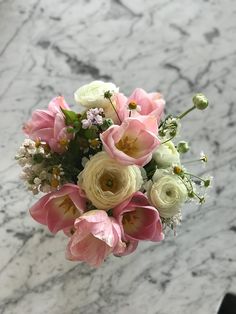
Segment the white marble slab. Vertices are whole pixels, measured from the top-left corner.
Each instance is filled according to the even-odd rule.
[[[0,132],[1,136],[0,191],[0,253],[0,314],[44,314],[87,314],[102,313],[131,314],[202,314],[215,313],[223,295],[228,291],[236,292],[236,196],[235,192],[236,144],[236,89],[235,85],[236,75],[236,12],[235,1],[199,0],[152,0],[144,1],[112,0],[72,0],[24,0],[0,0]],[[112,80],[128,95],[136,85],[149,91],[160,90],[167,99],[167,112],[180,112],[190,104],[191,97],[194,92],[201,91],[208,95],[211,105],[207,113],[195,112],[184,122],[183,131],[186,140],[192,140],[192,155],[198,154],[201,148],[208,153],[210,161],[208,168],[199,170],[203,173],[210,172],[215,178],[215,183],[206,206],[198,208],[186,205],[183,225],[176,239],[171,234],[162,244],[142,243],[136,253],[124,258],[110,258],[100,269],[95,270],[85,265],[69,262],[63,258],[66,241],[63,235],[52,236],[45,228],[35,223],[30,217],[27,210],[35,200],[24,188],[18,177],[20,170],[14,160],[15,151],[22,141],[21,125],[36,107],[43,108],[54,95],[62,93],[70,103],[76,87],[95,79]]]

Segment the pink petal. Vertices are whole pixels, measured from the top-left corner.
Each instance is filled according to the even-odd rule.
[[[61,198],[53,198],[46,203],[45,207],[48,212],[47,221],[47,222],[49,230],[53,233],[55,233],[62,229],[72,226],[73,226],[75,220],[80,214],[80,213],[74,206],[74,208],[70,210],[65,207],[64,208],[61,204],[63,203],[64,199],[63,197]]]
[[[48,106],[48,110],[53,113],[55,114],[59,112],[61,112],[61,111],[60,107],[61,108],[65,109],[70,110],[70,109],[66,102],[65,101],[64,97],[62,96],[58,96],[51,100]]]
[[[46,211],[44,206],[48,201],[50,196],[48,194],[39,199],[39,201],[34,204],[29,210],[30,214],[31,214],[32,218],[41,224],[47,225],[47,211]]]

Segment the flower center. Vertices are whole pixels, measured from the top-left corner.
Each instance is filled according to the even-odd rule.
[[[77,209],[71,199],[67,196],[66,196],[62,198],[60,203],[57,205],[64,211],[64,215],[69,214],[75,215],[77,211]]]
[[[129,212],[127,212],[123,214],[122,223],[125,233],[132,235],[133,234],[137,232],[137,231],[140,227],[142,223],[142,209],[137,208],[133,211]]]
[[[68,145],[68,143],[69,143],[67,138],[61,138],[59,141],[60,146],[65,147],[65,149]]]
[[[134,138],[126,136],[125,136],[121,138],[118,143],[115,144],[116,148],[120,150],[126,154],[127,155],[131,157],[137,157],[137,154],[139,151],[137,143],[138,138]]]
[[[131,110],[135,110],[137,107],[137,102],[135,100],[131,100],[129,104],[128,103],[128,108]]]
[[[116,193],[119,188],[119,181],[115,175],[116,174],[106,172],[105,173],[104,172],[100,178],[99,182],[102,190],[105,191],[111,191],[112,193]]]
[[[171,195],[172,197],[172,191],[171,190],[167,190],[166,193],[166,195],[170,197]]]

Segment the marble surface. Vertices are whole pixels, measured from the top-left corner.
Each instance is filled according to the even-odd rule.
[[[234,0],[219,1],[215,0],[149,0],[145,1],[111,0],[51,0],[0,0],[0,131],[1,135],[0,192],[0,245],[1,249],[0,268],[0,314],[40,314],[44,313],[57,314],[107,314],[111,313],[122,314],[130,313],[143,314],[215,314],[224,294],[228,291],[236,292],[236,195],[235,190],[236,148],[236,89],[235,85],[236,75],[236,9]],[[94,79],[112,80],[128,95],[136,85],[149,91],[160,90],[167,99],[167,112],[180,112],[189,106],[193,92],[202,91],[209,97],[211,105],[207,112],[194,112],[183,123],[184,138],[192,141],[192,155],[198,155],[201,148],[210,156],[208,168],[199,168],[201,173],[211,173],[216,179],[205,207],[185,206],[183,224],[176,239],[170,234],[162,244],[143,243],[135,253],[125,258],[111,258],[99,269],[95,270],[83,264],[69,262],[64,259],[64,247],[67,241],[63,235],[52,236],[45,228],[37,224],[31,219],[27,210],[35,200],[24,188],[18,177],[20,170],[14,159],[15,151],[22,141],[21,125],[35,108],[43,108],[54,95],[63,94],[69,102],[73,102],[72,94],[77,87]]]

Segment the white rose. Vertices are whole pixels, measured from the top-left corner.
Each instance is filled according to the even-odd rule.
[[[105,152],[100,152],[93,156],[86,164],[84,170],[80,173],[78,183],[84,190],[88,198],[96,208],[107,210],[119,204],[141,188],[143,181],[141,173],[138,167],[134,165],[128,166],[120,165]]]
[[[114,85],[113,83],[100,81],[94,81],[90,83],[85,85],[84,85],[77,90],[74,94],[75,101],[79,104],[83,105],[83,106],[91,108],[93,107],[104,108],[111,105],[108,99],[104,98],[104,94],[106,91],[110,91],[111,93],[115,93],[119,91],[119,88]]]
[[[174,216],[179,213],[182,204],[186,201],[187,197],[187,190],[185,186],[182,182],[178,177],[178,176],[173,174],[166,170],[158,169],[155,173],[153,177],[153,184],[149,181],[146,187],[149,200],[158,210],[161,217],[166,218],[170,218]]]
[[[180,164],[180,156],[173,142],[172,141],[168,141],[168,142],[161,144],[158,148],[153,154],[153,158],[157,164],[159,168],[166,168],[172,165],[173,164]]]

